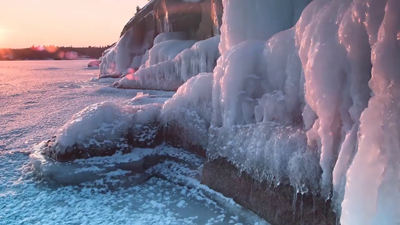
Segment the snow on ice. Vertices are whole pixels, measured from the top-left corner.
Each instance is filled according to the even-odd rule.
[[[189,40],[181,33],[160,34],[152,44],[149,37],[140,43],[135,38],[135,30],[131,29],[112,47],[104,53],[101,65],[101,76],[123,77],[113,85],[122,88],[178,90],[169,100],[164,99],[154,100],[142,94],[127,103],[132,106],[144,101],[150,106],[159,105],[158,112],[151,115],[168,125],[175,124],[185,128],[193,141],[207,149],[212,157],[224,156],[239,168],[259,180],[268,180],[277,185],[286,180],[301,193],[319,194],[333,201],[341,223],[345,225],[372,224],[397,224],[400,220],[400,151],[399,137],[400,124],[398,116],[400,96],[399,78],[400,44],[400,2],[396,0],[283,0],[278,2],[270,0],[223,0],[224,11],[221,35],[202,41]],[[135,122],[113,103],[100,103],[92,111],[90,107],[63,128],[58,141],[66,146],[93,138],[93,130],[100,130],[103,125],[111,128],[107,137],[112,139],[124,134],[126,126],[150,120],[147,113],[138,114]],[[150,206],[162,210],[165,205],[150,201]],[[102,171],[101,167],[94,167],[84,172]],[[179,200],[173,203],[178,208],[186,205]]]
[[[83,132],[84,136],[91,133],[86,128],[99,128],[103,121],[112,126],[115,120],[102,116],[113,116],[125,118],[122,110],[124,105],[132,106],[146,104],[160,103],[173,95],[171,92],[144,90],[120,90],[109,87],[109,83],[104,83],[89,79],[96,74],[91,70],[86,70],[87,61],[22,61],[18,62],[0,62],[0,69],[5,76],[0,76],[0,84],[4,87],[0,91],[0,118],[4,119],[0,125],[0,207],[0,224],[55,224],[74,223],[97,224],[203,224],[228,223],[231,218],[238,218],[235,223],[250,224],[266,224],[261,220],[228,199],[204,186],[195,177],[199,174],[198,166],[204,162],[195,156],[182,150],[162,145],[155,148],[137,148],[130,154],[117,154],[105,157],[95,157],[87,159],[78,159],[67,163],[53,162],[37,151],[32,152],[32,145],[48,138],[72,117],[78,119],[70,123],[71,128],[62,128],[72,137],[83,140],[69,131]],[[143,158],[155,154],[164,155],[179,159],[187,163],[167,161],[145,174],[138,174],[126,169],[128,165],[132,166]],[[152,175],[162,173],[169,179],[162,179]],[[159,102],[155,102],[155,96],[160,97]],[[94,122],[94,117],[99,118],[98,123]],[[80,124],[82,131],[76,127]],[[140,117],[140,121],[147,119]]]

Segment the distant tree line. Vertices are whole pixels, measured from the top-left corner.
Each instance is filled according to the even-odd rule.
[[[141,8],[138,6],[136,6],[136,10],[135,15],[141,11]]]
[[[111,46],[97,46],[95,47],[91,46],[85,47],[59,46],[61,47],[49,45],[51,46],[33,46],[29,48],[17,49],[0,49],[0,60],[39,60],[54,59],[58,60],[67,59],[71,59],[66,56],[72,53],[80,58],[97,58],[101,57],[103,52]]]

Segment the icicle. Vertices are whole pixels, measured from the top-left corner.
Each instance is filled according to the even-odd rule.
[[[303,219],[303,195],[305,194],[301,193],[301,199],[300,210],[301,214],[300,212],[301,218],[300,219],[300,223],[302,223]]]
[[[293,217],[293,222],[297,221],[296,220],[296,214],[297,202],[297,198],[298,192],[296,191],[294,191],[292,203]]]
[[[342,210],[341,223],[345,225],[350,224],[400,224],[400,145],[399,141],[400,135],[399,113],[400,95],[400,77],[398,76],[400,55],[400,15],[398,11],[400,4],[399,0],[388,0],[385,9],[385,14],[379,30],[377,42],[372,48],[372,75],[370,86],[374,94],[370,101],[367,109],[362,113],[360,127],[360,135],[358,151],[347,173],[347,180]]]

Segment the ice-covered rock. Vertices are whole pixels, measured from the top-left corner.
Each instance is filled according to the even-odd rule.
[[[200,73],[212,72],[216,64],[216,61],[220,55],[218,51],[219,36],[217,36],[206,40],[197,42],[193,41],[187,41],[175,40],[165,41],[155,45],[148,53],[148,59],[145,65],[135,72],[126,76],[122,79],[114,84],[116,87],[123,88],[159,89],[164,90],[176,90],[190,78]]]
[[[327,198],[333,198],[340,214],[340,203],[343,207],[341,220],[342,224],[394,224],[399,221],[398,212],[400,200],[398,139],[397,129],[399,125],[394,112],[398,111],[397,79],[395,75],[398,70],[400,19],[398,11],[400,6],[396,0],[314,0],[304,10],[297,24],[292,29],[275,34],[289,24],[288,16],[280,11],[280,6],[283,11],[296,1],[285,1],[266,10],[271,1],[255,1],[248,2],[225,0],[224,5],[225,9],[220,48],[222,55],[214,72],[213,103],[213,127],[219,132],[226,131],[226,135],[235,134],[237,129],[249,127],[245,133],[233,135],[229,139],[240,139],[230,147],[222,148],[227,158],[237,158],[238,152],[259,149],[263,153],[262,147],[247,147],[251,144],[240,147],[239,143],[245,142],[262,122],[275,121],[280,126],[287,124],[293,126],[300,123],[308,141],[302,144],[309,146],[305,152],[317,149],[318,156],[306,164],[299,163],[313,157],[303,157],[299,162],[294,164],[294,171],[305,171],[318,160],[323,173],[319,179],[321,186],[312,188]],[[248,156],[233,161],[241,169],[252,171],[252,163],[247,162],[253,157]],[[282,23],[268,24],[268,21],[260,22],[270,16],[282,19]],[[298,187],[306,177],[300,175],[293,185]],[[219,145],[218,140],[223,139],[223,135],[209,136]],[[288,158],[277,156],[276,161],[285,162]],[[263,146],[264,138],[254,138]],[[280,136],[271,135],[273,141],[278,141]],[[249,24],[261,24],[255,27],[264,29],[253,29]],[[283,152],[284,146],[275,146]],[[272,173],[279,174],[280,169]]]
[[[102,59],[98,60],[91,61],[88,63],[88,67],[97,67],[98,68],[100,66],[101,60]]]
[[[212,158],[224,157],[234,164],[239,170],[251,175],[258,181],[267,181],[276,185],[285,184],[291,184],[298,192],[305,193],[316,191],[319,187],[320,175],[320,170],[318,162],[318,155],[315,148],[313,149],[306,146],[307,141],[305,133],[301,128],[292,126],[284,127],[278,123],[268,122],[256,124],[218,128],[213,126],[210,130],[210,135],[208,151],[208,155]]]
[[[217,66],[214,71],[213,104],[214,109],[213,114],[213,124],[216,126],[224,126],[241,125],[264,121],[278,121],[284,124],[296,120],[297,122],[301,121],[301,108],[304,104],[304,79],[302,75],[301,63],[296,50],[294,36],[294,30],[290,29],[279,33],[266,42],[250,40],[244,41],[228,50],[219,60]]]
[[[134,29],[127,31],[117,44],[108,50],[103,58],[102,69],[111,73],[127,75],[114,85],[123,88],[134,88],[178,90],[172,99],[166,102],[161,112],[162,121],[166,127],[193,145],[208,146],[209,154],[215,157],[222,156],[258,180],[268,180],[276,184],[287,183],[293,186],[295,191],[314,194],[333,200],[342,224],[396,224],[400,220],[399,119],[396,115],[399,110],[398,63],[400,59],[400,3],[396,0],[282,0],[278,2],[271,0],[223,0],[224,12],[220,37],[215,37],[202,41],[186,40],[182,33],[166,33],[156,38],[154,47],[150,50],[135,40]],[[134,130],[116,122],[125,120],[132,124],[139,124],[138,129],[146,134],[152,133],[137,122],[145,120],[148,125],[160,115],[159,107],[153,102],[144,106],[148,111],[139,109],[128,116],[112,107],[105,117],[114,119],[103,122],[117,131],[109,136],[112,142]],[[184,12],[174,12],[174,16],[168,16],[168,11],[156,12],[163,31],[179,31],[188,24],[171,23],[170,18],[185,18]],[[61,153],[78,142],[84,146],[94,134],[84,129],[70,140],[62,134],[55,149],[61,146]],[[127,139],[141,141],[147,137],[135,133],[135,137]],[[84,119],[70,123],[70,129],[84,121],[92,121]],[[199,73],[212,71],[218,58],[217,64],[212,75]],[[165,7],[170,9],[174,4],[170,2]],[[96,134],[94,139],[99,138],[104,137]]]
[[[206,150],[208,143],[208,130],[211,120],[211,98],[213,77],[212,73],[202,73],[190,79],[178,89],[177,93],[169,100],[165,103],[161,112],[161,118],[164,128],[164,133],[168,142],[185,147],[199,147]]]
[[[146,63],[146,67],[153,66],[162,62],[169,61],[173,60],[176,56],[182,52],[183,50],[191,48],[196,42],[195,40],[166,40],[154,45],[150,50],[149,53],[149,58],[147,62]]]
[[[110,77],[117,78],[122,74],[118,74],[114,73],[116,65],[116,61],[115,56],[116,55],[115,48],[115,44],[108,49],[104,51],[100,65],[100,73],[99,77],[102,78],[108,78]]]
[[[223,21],[221,29],[221,40],[220,51],[223,55],[227,50],[243,41],[250,40],[267,40],[277,33],[290,28],[295,24],[300,16],[302,11],[311,0],[280,0],[279,2],[268,0],[254,0],[248,1],[235,0],[231,1],[223,1],[224,12],[223,17]]]
[[[154,33],[153,29],[143,34],[141,27],[137,27],[135,26],[126,32],[114,46],[104,52],[103,57],[101,64],[100,77],[118,77],[127,74],[132,69],[136,70],[140,67],[141,63],[142,57],[145,54],[146,50],[150,49],[153,43]]]
[[[123,103],[126,105],[144,105],[157,103],[159,104],[163,104],[172,97],[174,92],[173,92],[166,94],[160,95],[156,95],[144,94],[143,92],[139,92],[133,99],[128,100]]]
[[[127,112],[123,112],[121,108],[115,104],[110,102],[103,102],[105,103],[96,104],[88,107],[79,113],[75,115],[71,119],[59,132],[60,133],[57,137],[58,146],[57,147],[59,153],[64,154],[68,147],[71,147],[75,144],[91,144],[97,141],[108,140],[113,141],[125,136],[128,132],[129,127],[132,122],[131,118]]]
[[[157,103],[135,106],[119,106],[111,102],[103,102],[88,107],[72,117],[70,121],[62,127],[55,138],[47,142],[43,149],[42,153],[59,161],[67,161],[79,158],[88,158],[96,156],[100,156],[111,155],[118,151],[125,153],[131,151],[132,147],[151,147],[162,143],[162,133],[161,126],[159,122],[159,116],[162,104]]]
[[[165,41],[176,40],[188,40],[189,38],[187,33],[183,32],[168,32],[166,33],[162,33],[156,36],[156,38],[154,40],[154,45],[158,44]]]

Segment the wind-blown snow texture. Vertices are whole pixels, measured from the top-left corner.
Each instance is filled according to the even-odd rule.
[[[333,198],[338,207],[342,224],[397,224],[400,220],[400,178],[399,121],[397,114],[399,107],[399,93],[398,81],[400,53],[400,2],[392,0],[314,0],[305,9],[296,25],[291,29],[278,33],[292,25],[285,12],[292,10],[299,11],[293,1],[283,1],[278,4],[265,0],[242,1],[238,0],[223,0],[224,12],[220,49],[222,55],[214,72],[212,133],[210,150],[214,150],[227,157],[245,171],[258,175],[265,179],[274,179],[278,183],[286,176],[296,188],[311,184],[311,190],[321,189],[322,195]],[[315,173],[308,173],[315,164],[308,162],[313,152],[317,152],[322,173],[319,184],[306,182],[315,180]],[[278,129],[260,123],[276,123],[280,126],[304,127],[304,131]],[[297,144],[287,144],[287,137],[299,137],[295,143],[302,143],[306,137],[308,147],[299,148]],[[254,166],[261,158],[274,158],[268,165]],[[266,137],[261,137],[257,132],[260,128]],[[295,167],[292,176],[290,164]],[[296,164],[289,163],[297,157]],[[276,163],[281,166],[274,170]],[[267,20],[273,16],[277,20]],[[270,131],[275,135],[269,136]]]

